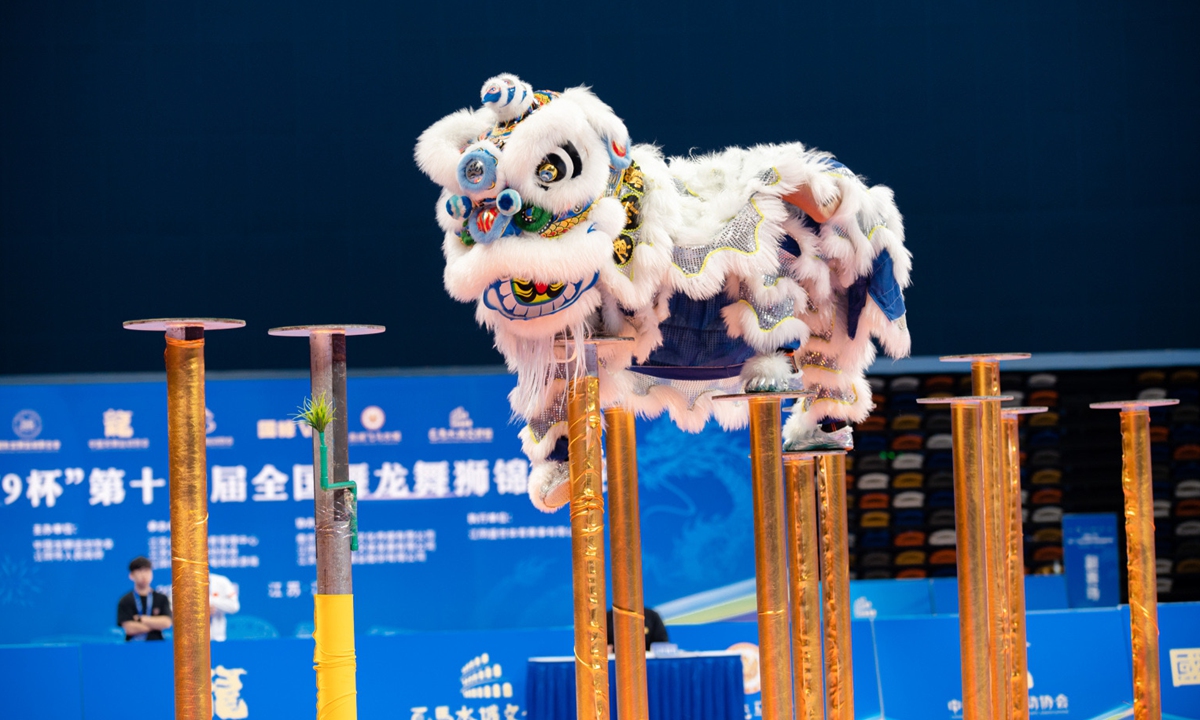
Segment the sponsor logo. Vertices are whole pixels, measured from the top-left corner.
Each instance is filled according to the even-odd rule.
[[[221,436],[213,435],[217,428],[214,412],[206,407],[206,448],[226,448],[233,447],[235,439],[231,436]]]
[[[18,412],[14,417],[12,424],[13,431],[19,439],[31,440],[37,437],[42,431],[42,422],[40,416],[35,410],[25,409]]]
[[[744,693],[749,696],[761,692],[760,658],[758,645],[744,641],[732,645],[726,651],[735,652],[741,655],[743,666]]]
[[[61,447],[61,440],[38,438],[43,429],[42,419],[36,411],[29,409],[24,409],[16,413],[12,421],[12,429],[17,438],[16,440],[0,439],[0,453],[9,452],[58,452]]]
[[[512,683],[505,678],[501,664],[492,660],[489,654],[485,652],[474,658],[463,666],[460,677],[461,687],[461,693],[464,698],[511,698],[513,694]]]
[[[360,415],[360,421],[363,427],[369,431],[377,431],[383,428],[386,418],[384,411],[378,406],[373,405],[365,408]]]
[[[428,432],[429,443],[435,444],[462,443],[491,443],[494,436],[494,429],[485,427],[475,427],[473,421],[465,408],[461,406],[451,411],[449,418],[449,427],[430,428]]]
[[[298,437],[308,439],[312,438],[312,429],[309,425],[288,419],[259,419],[256,424],[256,434],[258,439],[292,439]]]
[[[360,423],[364,431],[347,432],[349,445],[393,445],[401,443],[402,435],[399,430],[384,430],[386,415],[380,406],[372,405],[365,408],[360,415]]]
[[[88,440],[88,447],[93,450],[110,450],[147,449],[149,445],[149,439],[135,437],[135,432],[132,425],[133,411],[110,408],[103,413],[104,437]]]

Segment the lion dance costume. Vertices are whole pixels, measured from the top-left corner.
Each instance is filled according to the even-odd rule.
[[[712,416],[727,430],[747,423],[746,404],[713,403],[715,394],[802,389],[816,394],[795,407],[783,430],[788,450],[850,447],[850,427],[830,427],[863,420],[874,407],[864,373],[876,356],[873,337],[890,357],[904,357],[911,350],[902,290],[910,283],[911,256],[904,246],[903,224],[889,188],[868,185],[830,155],[793,143],[730,149],[704,156],[667,158],[653,145],[631,145],[628,130],[612,109],[585,87],[539,92],[513,75],[502,74],[483,84],[481,110],[460,110],[438,121],[421,135],[416,148],[416,164],[443,189],[435,213],[444,232],[445,288],[457,301],[476,303],[476,319],[494,333],[495,344],[519,379],[509,402],[526,423],[519,436],[532,465],[529,492],[533,505],[550,512],[568,502],[564,351],[556,337],[625,336],[634,341],[605,347],[600,357],[601,405],[620,404],[649,419],[667,412],[680,428],[696,433]]]

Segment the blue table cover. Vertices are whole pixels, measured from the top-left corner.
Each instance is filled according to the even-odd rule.
[[[742,657],[735,653],[716,652],[712,653],[688,653],[663,657],[647,657],[647,677],[650,720],[744,720],[745,711]],[[527,665],[527,720],[575,720],[575,665],[572,657],[557,658],[530,658]],[[609,658],[609,692],[611,717],[616,718],[615,661]]]

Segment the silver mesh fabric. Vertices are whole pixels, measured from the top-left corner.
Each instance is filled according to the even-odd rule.
[[[806,389],[817,394],[812,398],[805,398],[803,402],[804,410],[808,411],[816,401],[825,400],[833,400],[841,403],[852,404],[857,401],[857,396],[852,387],[848,390],[843,390],[836,388],[831,388],[817,383],[811,384],[806,384]]]
[[[808,367],[818,367],[827,370],[831,372],[840,373],[841,369],[835,359],[816,351],[807,351],[800,356],[798,364],[801,368]]]
[[[759,173],[756,178],[765,185],[773,185],[779,182],[780,176],[776,169],[773,167]]]
[[[787,297],[780,303],[772,305],[764,304],[757,301],[744,283],[740,288],[739,295],[740,299],[748,304],[756,314],[759,330],[770,331],[780,324],[784,319],[793,316],[795,302],[791,297]]]
[[[535,442],[541,442],[555,425],[561,422],[565,422],[567,418],[566,407],[566,392],[559,394],[546,410],[532,418],[528,421],[527,425]]]
[[[722,230],[716,239],[706,245],[695,247],[674,247],[673,252],[673,263],[687,276],[694,276],[700,273],[709,257],[720,250],[731,249],[747,254],[752,254],[758,250],[756,231],[764,218],[752,202],[748,202]]]

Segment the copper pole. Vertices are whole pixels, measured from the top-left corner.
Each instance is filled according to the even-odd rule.
[[[1011,671],[1012,663],[1010,643],[1011,628],[1010,615],[1011,601],[1007,579],[1007,543],[1008,489],[1003,471],[1002,452],[1001,402],[997,398],[980,401],[980,445],[985,513],[987,614],[991,621],[989,632],[994,655],[989,665],[991,674],[991,718],[1008,718]],[[972,383],[974,396],[991,397],[1000,396],[999,362],[994,360],[978,360],[972,363]]]
[[[1156,569],[1149,420],[1149,408],[1179,404],[1177,398],[1093,403],[1091,409],[1121,409],[1122,471],[1127,549],[1128,599],[1130,608],[1134,703],[1134,720],[1158,720],[1162,717],[1159,657]]]
[[[241,328],[245,323],[239,320],[188,318],[130,321],[123,324],[128,329],[166,332],[165,360],[167,393],[169,483],[169,505],[171,529],[175,717],[179,720],[208,720],[212,717],[210,649],[208,539],[204,335],[205,329]]]
[[[176,718],[180,720],[206,720],[212,716],[211,695],[210,632],[208,599],[207,504],[207,484],[204,375],[204,331],[202,327],[172,327],[167,330],[165,360],[167,372],[170,513],[171,529]]]
[[[1122,481],[1125,503],[1125,522],[1127,541],[1128,593],[1131,619],[1135,720],[1156,720],[1162,716],[1159,664],[1159,651],[1156,594],[1155,543],[1150,457],[1149,414],[1147,409],[1126,409],[1121,411],[1122,450],[1123,456]]]
[[[790,453],[783,456],[788,502],[788,549],[790,592],[789,602],[791,627],[796,720],[825,720],[821,637],[818,541],[819,524],[815,493],[814,461],[811,456],[801,457]]]
[[[1008,490],[1007,525],[1008,545],[1007,582],[1010,614],[1008,640],[1012,660],[1009,666],[1009,695],[1011,715],[1015,720],[1027,720],[1029,716],[1026,620],[1024,583],[1025,579],[1020,471],[1019,414],[1044,411],[1046,408],[1012,408],[1001,411],[1005,442],[1004,469]]]
[[[821,576],[823,588],[823,607],[827,720],[853,720],[853,691],[850,594],[845,465],[845,452],[821,453],[817,467],[817,483],[820,518],[821,544]]]
[[[638,500],[635,420],[631,410],[617,406],[605,410],[608,487],[610,506],[610,543],[612,555],[613,629],[613,643],[616,662],[617,717],[621,720],[647,720],[649,714],[647,693],[644,614],[641,554],[640,519]]]
[[[966,720],[986,720],[992,717],[992,673],[993,647],[990,634],[992,626],[988,613],[988,577],[986,561],[986,512],[982,470],[983,459],[980,450],[980,410],[976,402],[960,401],[952,403],[952,424],[959,608],[963,687],[963,715]]]
[[[607,645],[606,630],[606,587],[604,545],[604,508],[601,473],[601,425],[596,346],[579,340],[585,374],[572,378],[569,383],[567,404],[570,484],[570,518],[571,522],[577,717],[581,720],[606,720],[609,716]]]
[[[1135,720],[1156,720],[1163,716],[1158,673],[1158,589],[1154,571],[1154,499],[1151,492],[1150,451],[1150,412],[1145,409],[1121,409],[1121,484],[1126,505],[1126,539],[1129,568],[1129,617],[1133,640],[1133,699]]]
[[[763,717],[767,720],[791,720],[793,711],[787,595],[787,570],[785,549],[784,507],[782,474],[781,401],[775,398],[749,398],[753,501],[755,528],[756,593],[762,686]]]

